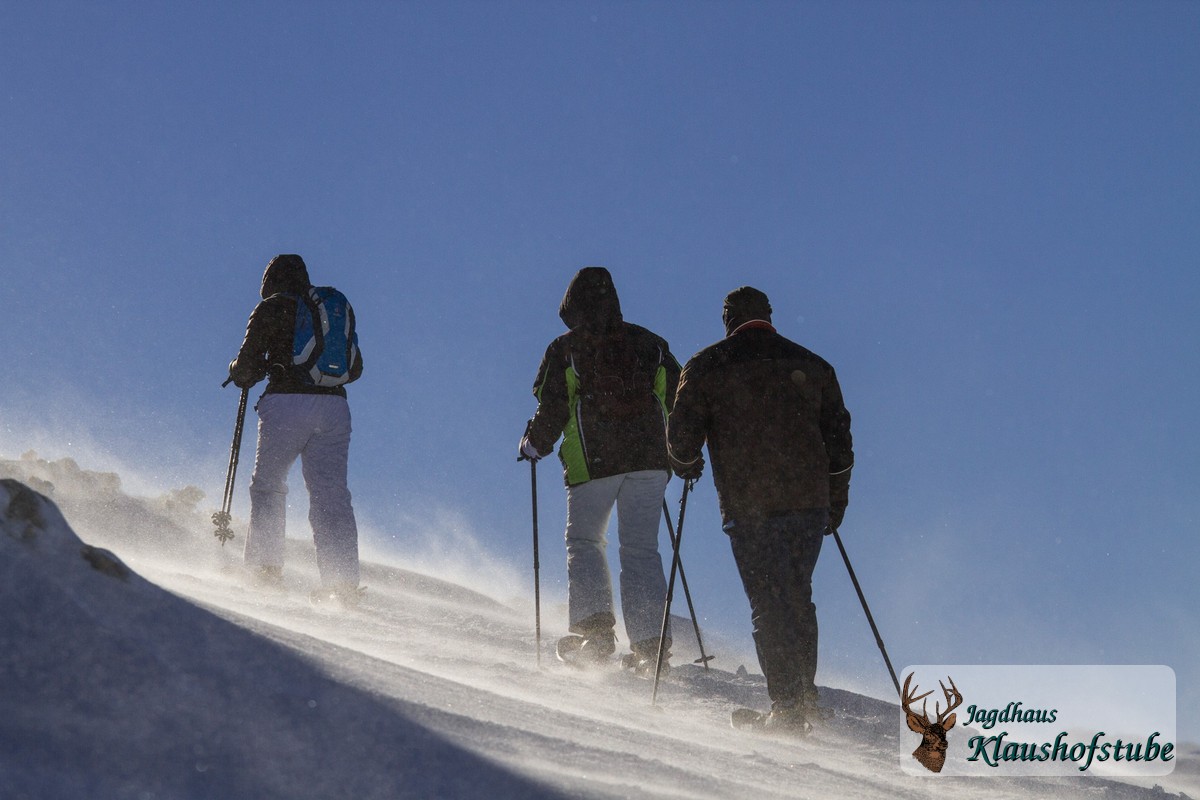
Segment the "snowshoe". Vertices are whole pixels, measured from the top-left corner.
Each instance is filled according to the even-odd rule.
[[[574,664],[578,656],[581,648],[584,641],[584,637],[576,635],[567,635],[558,640],[555,650],[557,659],[565,663]]]
[[[622,657],[622,666],[641,678],[654,678],[660,646],[660,641],[658,637],[637,641],[631,645],[631,652]],[[667,638],[663,644],[662,663],[660,668],[659,679],[665,679],[670,671],[670,653],[671,639]]]
[[[310,593],[310,601],[314,606],[323,607],[338,607],[346,609],[357,608],[366,590],[365,586],[353,586],[348,584],[329,587],[323,587]]]
[[[638,677],[650,679],[654,677],[655,670],[657,663],[657,653],[650,655],[643,655],[631,652],[622,656],[621,663],[623,668],[632,672]],[[669,652],[664,654],[659,676],[660,680],[665,680],[670,672]]]
[[[763,730],[767,714],[748,708],[736,708],[731,713],[731,725],[734,729],[745,730]]]
[[[587,637],[574,634],[570,634],[559,639],[555,647],[556,657],[561,661],[572,666],[583,668],[596,666],[604,664],[615,651],[615,643],[612,638],[603,636]]]
[[[272,591],[284,591],[283,567],[279,566],[261,566],[254,570],[250,577],[250,583],[257,588]]]
[[[804,709],[806,720],[812,723],[822,723],[830,721],[835,717],[834,709],[823,706],[819,706],[815,704],[805,704]]]
[[[731,725],[734,729],[759,731],[766,733],[800,738],[806,736],[812,729],[812,725],[806,719],[802,708],[797,707],[779,708],[769,713],[764,713],[748,708],[737,708],[731,714]]]

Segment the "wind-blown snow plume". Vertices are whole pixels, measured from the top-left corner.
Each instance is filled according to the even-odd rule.
[[[893,704],[823,687],[820,701],[835,710],[835,718],[801,742],[730,731],[729,710],[734,705],[766,706],[763,680],[756,674],[678,663],[652,708],[649,683],[617,670],[581,672],[548,659],[541,670],[534,664],[533,633],[526,611],[441,577],[377,563],[365,564],[366,596],[354,612],[310,605],[307,590],[316,583],[309,544],[293,541],[283,591],[265,591],[248,583],[234,552],[215,543],[195,491],[175,491],[151,500],[124,494],[119,476],[90,473],[67,461],[47,462],[33,456],[0,464],[0,795],[6,798],[110,797],[229,798],[625,798],[833,798],[958,797],[1163,798],[1163,791],[1099,779],[953,780],[908,777],[900,769],[899,709]],[[1200,758],[1194,748],[1181,752],[1175,774],[1159,782],[1196,795]],[[77,514],[89,524],[81,537],[66,522]]]

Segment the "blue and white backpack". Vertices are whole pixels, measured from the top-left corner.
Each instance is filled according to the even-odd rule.
[[[307,293],[298,297],[293,348],[293,362],[304,381],[314,386],[333,387],[342,385],[349,381],[351,368],[357,356],[358,344],[353,310],[345,296],[332,287],[310,287]]]

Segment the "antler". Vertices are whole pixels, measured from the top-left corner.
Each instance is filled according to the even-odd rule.
[[[951,677],[947,675],[947,679],[952,686],[949,690],[938,680],[941,687],[947,703],[947,708],[943,711],[939,711],[939,706],[935,702],[935,712],[937,715],[937,724],[943,723],[947,716],[963,702],[963,698],[961,694],[957,689]]]
[[[911,695],[909,689],[914,673],[911,673],[906,677],[903,689],[902,710],[908,714],[917,715],[910,707],[911,703],[927,697],[932,694],[932,690],[920,695],[915,694],[919,687],[913,686]],[[926,726],[929,724],[925,705],[923,702],[922,711],[920,717]],[[961,703],[961,695],[959,700]]]

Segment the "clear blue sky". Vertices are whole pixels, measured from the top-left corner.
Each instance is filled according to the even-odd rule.
[[[169,487],[197,483],[219,504],[236,394],[218,388],[256,300],[262,268],[276,252],[301,252],[315,281],[341,287],[355,303],[367,372],[350,391],[356,431],[351,457],[351,486],[363,526],[402,547],[451,520],[498,559],[528,569],[529,477],[514,448],[534,404],[529,390],[544,346],[563,330],[556,309],[571,274],[588,263],[611,268],[628,318],[666,336],[681,361],[720,336],[721,297],[745,283],[769,293],[779,329],[835,365],[853,418],[857,462],[843,534],[895,663],[1163,663],[1179,674],[1181,729],[1200,740],[1200,592],[1197,588],[1200,369],[1200,5],[1192,2],[310,3],[5,2],[0,7],[0,254],[9,378],[0,385],[0,453],[11,457],[35,441],[50,457],[98,450]],[[817,600],[823,635],[820,679],[887,694],[890,683],[833,546],[818,567]],[[698,609],[712,628],[748,638],[748,615],[706,477],[690,502],[683,555]],[[541,469],[543,583],[561,592],[563,492],[552,460]],[[244,468],[234,512],[247,510]]]

